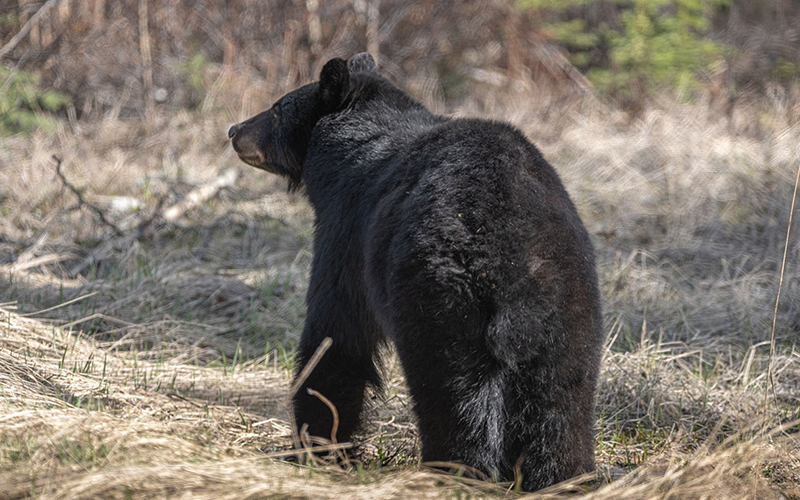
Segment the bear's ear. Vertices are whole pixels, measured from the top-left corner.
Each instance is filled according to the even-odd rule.
[[[360,72],[364,72],[377,73],[377,67],[374,58],[368,53],[364,52],[353,56],[349,61],[348,66],[351,73]]]
[[[347,65],[345,61],[338,58],[334,58],[327,62],[321,71],[319,85],[321,98],[324,106],[328,110],[332,110],[337,108],[342,104],[349,89],[349,73]]]

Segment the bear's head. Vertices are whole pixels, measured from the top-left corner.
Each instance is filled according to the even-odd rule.
[[[375,61],[367,52],[352,57],[349,62],[336,58],[328,61],[321,71],[319,81],[304,86],[283,96],[269,109],[231,127],[228,132],[234,149],[242,161],[250,165],[288,178],[290,189],[298,187],[301,183],[302,171],[309,140],[313,128],[322,117],[346,108],[350,86],[350,73],[377,73]]]

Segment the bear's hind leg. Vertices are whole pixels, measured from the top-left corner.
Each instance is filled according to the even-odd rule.
[[[504,473],[510,480],[516,472],[522,474],[522,486],[525,491],[534,491],[581,474],[594,470],[593,400],[594,388],[594,377],[583,375],[570,379],[564,372],[537,360],[521,367],[516,373],[510,376],[507,388],[507,411],[509,415],[506,432],[509,437],[505,444],[506,463],[515,466]],[[573,375],[580,372],[579,368],[574,368]]]
[[[408,324],[396,343],[413,401],[421,435],[423,462],[451,462],[469,466],[476,469],[490,478],[497,478],[502,469],[502,451],[504,447],[505,415],[503,396],[504,376],[499,366],[477,342],[481,337],[481,322],[476,313],[475,319],[461,318],[427,324],[418,316],[412,324]]]

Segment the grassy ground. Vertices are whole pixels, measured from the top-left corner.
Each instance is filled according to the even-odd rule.
[[[171,496],[199,498],[328,497],[498,497],[515,494],[510,484],[493,485],[429,471],[419,465],[417,438],[401,372],[393,360],[387,364],[389,388],[386,399],[374,399],[352,468],[299,466],[279,460],[291,442],[287,406],[293,347],[301,330],[311,251],[312,215],[302,195],[286,194],[284,182],[240,164],[226,142],[225,127],[256,109],[219,112],[214,108],[145,124],[115,120],[0,140],[0,498],[138,498]],[[480,103],[453,112],[512,120],[536,142],[560,173],[593,236],[598,258],[609,340],[599,388],[597,457],[601,477],[582,478],[534,496],[547,498],[800,498],[800,445],[796,438],[800,384],[800,356],[796,349],[800,319],[800,246],[790,238],[772,358],[773,388],[767,383],[769,343],[794,179],[799,160],[800,128],[771,120],[756,134],[738,135],[700,106],[671,105],[671,112],[650,111],[636,124],[623,126],[594,103],[556,110],[522,96],[503,105]],[[237,184],[171,222],[155,219],[138,238],[115,235],[57,176],[52,154],[62,158],[64,177],[126,234],[158,209],[170,206],[229,167],[239,169]]]

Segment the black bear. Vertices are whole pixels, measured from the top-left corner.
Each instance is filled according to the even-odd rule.
[[[423,460],[457,462],[477,469],[498,480],[510,480],[520,473],[523,489],[534,490],[594,469],[593,405],[604,337],[593,249],[585,228],[555,171],[523,134],[508,124],[480,119],[459,119],[437,116],[378,74],[372,56],[360,53],[348,61],[333,58],[323,67],[319,80],[283,96],[273,107],[228,130],[235,151],[247,164],[288,178],[290,189],[303,185],[316,214],[313,259],[307,299],[307,316],[298,351],[301,370],[326,336],[334,342],[294,398],[297,428],[307,423],[309,434],[330,438],[333,425],[332,411],[305,389],[310,387],[328,398],[338,410],[338,441],[349,440],[360,421],[367,386],[381,386],[378,358],[387,340],[393,341],[405,373],[419,427]]]

